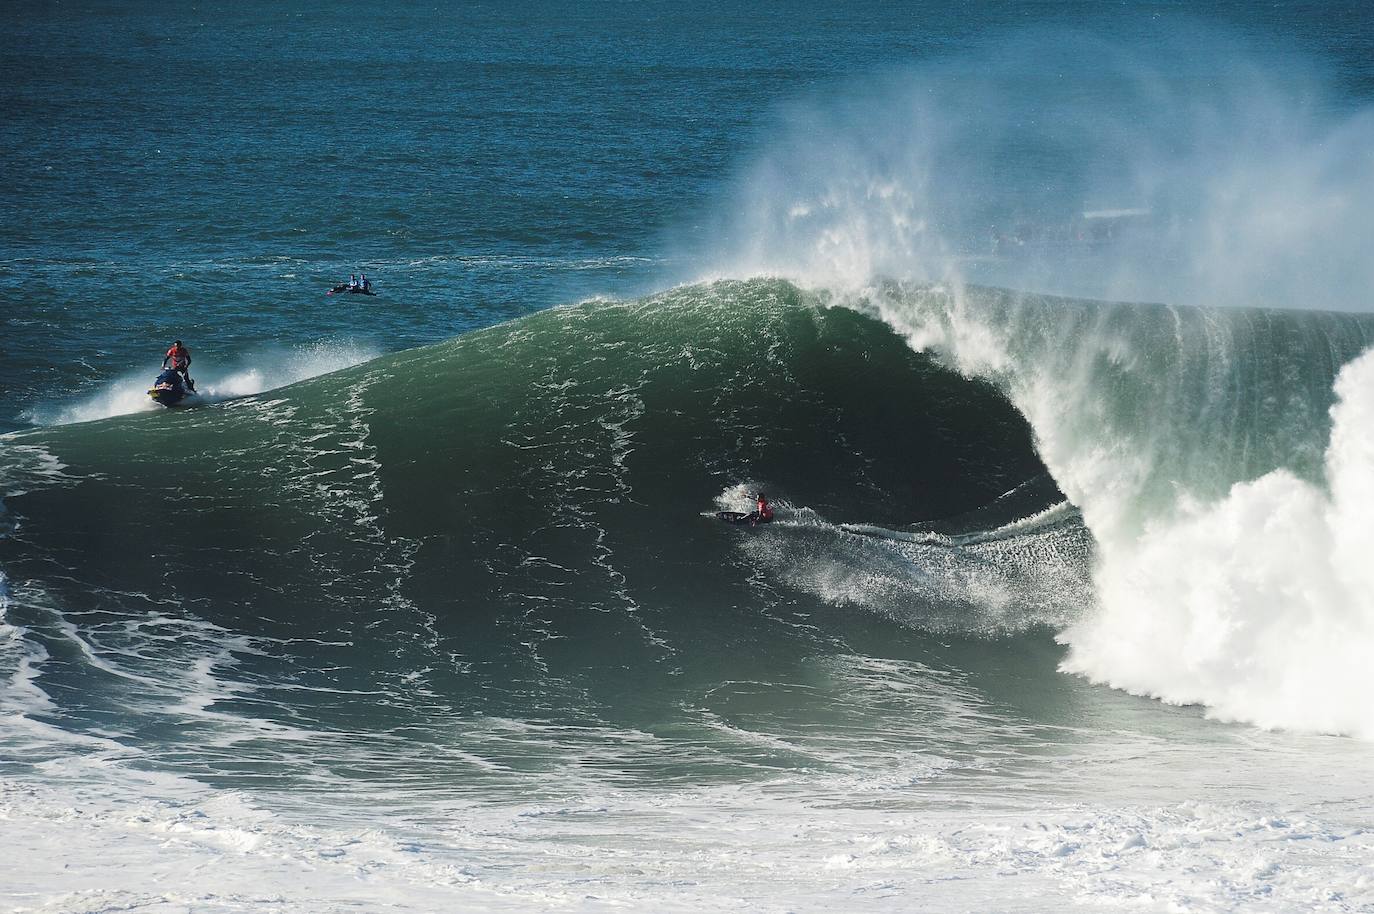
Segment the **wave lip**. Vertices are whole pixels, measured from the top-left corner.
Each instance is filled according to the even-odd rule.
[[[853,303],[880,316],[909,340],[963,373],[992,379],[1031,424],[1039,454],[1059,487],[1079,510],[1093,538],[1095,609],[1069,624],[1059,636],[1070,648],[1062,668],[1130,691],[1181,704],[1203,704],[1217,717],[1276,727],[1374,737],[1374,716],[1361,698],[1374,683],[1364,659],[1374,648],[1374,613],[1363,558],[1374,539],[1357,507],[1374,486],[1368,431],[1374,385],[1374,323],[1365,315],[1092,303],[951,284],[930,287],[893,284]]]

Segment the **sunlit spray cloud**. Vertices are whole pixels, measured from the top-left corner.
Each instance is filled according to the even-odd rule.
[[[776,115],[763,153],[739,174],[714,237],[721,245],[708,262],[727,275],[777,274],[821,286],[864,283],[874,276],[938,281],[955,274],[977,282],[1091,297],[1198,304],[1360,309],[1370,306],[1374,264],[1366,248],[1374,223],[1374,117],[1328,92],[1319,67],[1298,53],[1262,52],[1227,33],[1182,20],[1147,47],[1124,47],[1101,37],[1034,31],[987,42],[983,48],[857,80],[820,98],[794,103]]]
[[[215,365],[202,356],[192,366],[200,401],[206,403],[255,394],[349,367],[377,357],[380,353],[371,347],[351,342],[322,341],[293,348],[277,347],[262,349],[236,358],[233,365]],[[157,373],[155,364],[153,370],[126,374],[104,385],[98,392],[75,403],[31,410],[30,415],[37,424],[69,424],[146,411],[154,411],[164,408],[150,401],[147,391]]]

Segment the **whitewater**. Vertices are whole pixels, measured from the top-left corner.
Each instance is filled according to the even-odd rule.
[[[303,6],[288,26],[258,11],[229,13],[212,41],[193,12],[47,10],[26,19],[26,50],[2,62],[16,112],[3,160],[21,177],[1,232],[0,280],[19,295],[2,320],[0,483],[0,906],[13,911],[1007,911],[1374,911],[1370,686],[1374,456],[1374,268],[1363,250],[1374,208],[1374,116],[1358,63],[1368,42],[1292,10],[1226,9],[1216,22],[1081,10],[929,11],[920,38],[900,12],[798,8],[749,16],[690,5],[635,18],[588,10],[409,10],[323,83],[296,55],[339,38],[338,24]],[[184,411],[148,407],[148,338],[188,337],[205,402]],[[79,140],[121,72],[141,91],[120,97],[159,133],[145,149],[119,119]],[[279,119],[216,145],[188,126],[216,104]],[[377,302],[321,304],[353,257],[377,280]],[[717,523],[764,489],[778,518],[756,529]],[[69,40],[112,29],[108,50],[77,55]],[[360,140],[355,111],[389,125]],[[59,363],[58,335],[91,343]],[[349,202],[326,219],[307,212],[320,199]],[[396,199],[372,194],[385,163]],[[266,92],[224,74],[260,71]]]

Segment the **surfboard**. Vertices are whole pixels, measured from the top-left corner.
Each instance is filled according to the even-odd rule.
[[[719,519],[726,522],[734,524],[747,524],[753,526],[769,523],[773,518],[762,519],[756,517],[755,512],[722,511],[718,511],[715,516]]]

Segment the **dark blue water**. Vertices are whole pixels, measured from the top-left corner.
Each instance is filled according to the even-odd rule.
[[[881,71],[943,56],[955,59],[1025,25],[1091,26],[1146,42],[1189,29],[1175,4],[1014,3],[983,7],[937,4],[649,3],[450,3],[382,12],[370,5],[74,3],[12,4],[0,64],[0,169],[6,185],[0,204],[0,427],[19,427],[104,388],[115,378],[152,371],[171,337],[186,338],[204,372],[252,364],[263,352],[352,343],[376,352],[405,348],[586,296],[642,293],[700,268],[689,252],[707,243],[734,176],[769,139],[786,105]],[[1355,97],[1370,89],[1368,14],[1360,4],[1281,4],[1259,12],[1237,3],[1210,16],[1245,35],[1327,56]],[[369,273],[381,295],[367,300],[325,298],[327,286],[359,269]]]

